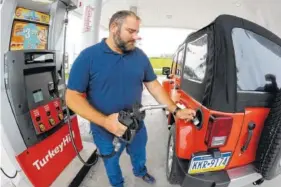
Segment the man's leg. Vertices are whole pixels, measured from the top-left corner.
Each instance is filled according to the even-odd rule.
[[[119,151],[113,157],[107,158],[103,158],[104,165],[106,170],[107,174],[110,184],[114,187],[123,187],[124,183],[124,179],[122,175],[122,172],[120,168],[119,161],[120,156],[123,151],[125,147],[125,144],[122,144]],[[100,135],[96,135],[96,137],[94,133],[93,139],[94,137],[94,141],[99,151],[99,154],[104,155],[109,155],[114,149],[112,142],[107,140],[107,139],[102,138]]]
[[[156,181],[155,180],[152,176],[147,173],[146,162],[146,151],[147,137],[147,133],[146,128],[147,127],[143,126],[136,135],[134,139],[131,144],[127,145],[126,152],[130,155],[131,161],[133,168],[133,172],[136,177],[142,177],[143,180],[149,183],[153,183]]]

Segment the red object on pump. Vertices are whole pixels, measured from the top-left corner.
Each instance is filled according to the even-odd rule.
[[[229,116],[211,116],[209,121],[208,128],[205,139],[205,143],[207,144],[208,148],[215,148],[220,147],[225,145],[227,141],[231,131],[233,120],[233,118]]]

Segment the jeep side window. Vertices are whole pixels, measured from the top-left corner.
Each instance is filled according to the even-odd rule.
[[[202,82],[205,76],[206,71],[206,67],[207,49],[208,51],[207,45],[208,41],[207,40],[207,34],[204,34],[204,35],[188,43],[187,42],[186,53],[185,61],[184,74],[184,79],[186,79],[198,82]]]
[[[250,91],[271,92],[275,92],[281,88],[281,46],[278,45],[262,36],[247,30],[239,28],[234,28],[232,32],[232,38],[234,47],[236,63],[237,73],[237,87],[238,91]]]
[[[183,66],[184,54],[184,48],[185,47],[181,48],[178,54],[177,60],[176,75],[181,76],[182,66]]]

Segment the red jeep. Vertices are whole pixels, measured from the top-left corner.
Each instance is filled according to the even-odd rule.
[[[186,39],[178,48],[173,60],[172,67],[163,67],[163,73],[168,78],[161,84],[180,107],[188,107],[197,110],[197,119],[192,122],[187,122],[176,118],[171,114],[167,115],[170,132],[167,149],[167,168],[166,172],[168,181],[172,184],[179,184],[183,187],[220,187],[235,186],[240,187],[251,183],[258,184],[262,183],[264,179],[269,180],[281,173],[281,39],[270,31],[256,24],[244,19],[228,15],[221,15],[207,26],[189,35]]]

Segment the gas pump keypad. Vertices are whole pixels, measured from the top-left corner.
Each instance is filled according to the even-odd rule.
[[[53,100],[47,104],[40,106],[37,108],[30,111],[30,112],[34,126],[36,130],[37,134],[40,134],[47,131],[51,129],[55,126],[59,124],[63,119],[64,118],[63,113],[60,106],[60,101],[58,98]]]
[[[43,123],[39,123],[39,126],[40,132],[45,132],[46,129]]]
[[[52,118],[50,118],[49,121],[50,125],[53,126],[55,125],[55,120]]]
[[[60,120],[64,120],[62,119],[64,118],[63,113],[59,113],[58,116]]]

